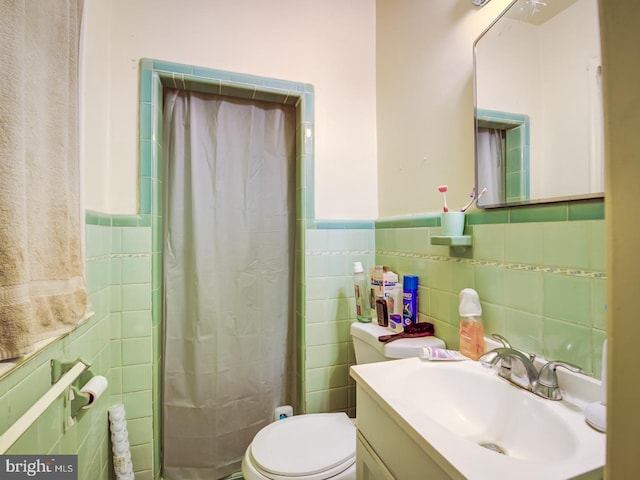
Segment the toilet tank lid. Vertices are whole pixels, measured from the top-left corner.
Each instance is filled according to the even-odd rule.
[[[377,338],[383,335],[388,335],[392,332],[386,328],[374,323],[353,322],[350,330],[352,336],[364,341],[372,346],[377,347],[383,345]]]
[[[386,344],[379,341],[378,337],[391,334],[390,330],[374,323],[353,322],[350,329],[351,335],[367,343],[372,347],[380,351],[384,357],[393,359],[417,357],[424,347],[446,348],[444,341],[439,338],[434,336],[401,339]]]

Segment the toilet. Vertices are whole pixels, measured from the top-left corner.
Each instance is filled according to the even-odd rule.
[[[245,480],[356,480],[355,460],[356,444],[356,428],[353,421],[344,413],[318,413],[297,415],[271,423],[259,431],[245,452],[242,463],[242,472]],[[390,334],[389,330],[374,323],[353,322],[350,329],[354,347],[356,363],[363,364],[417,356],[422,349],[427,346],[445,348],[445,343],[437,337],[425,337],[401,339],[385,344],[379,341],[377,337]]]

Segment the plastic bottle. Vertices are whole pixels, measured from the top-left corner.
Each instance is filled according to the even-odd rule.
[[[388,309],[390,314],[397,314],[402,315],[403,305],[403,285],[397,282],[389,294],[387,301]]]
[[[376,301],[376,313],[377,321],[378,325],[382,326],[387,327],[389,321],[387,304],[386,300],[382,297],[378,297]]]
[[[405,326],[418,322],[418,276],[405,275],[403,279],[403,322]]]
[[[371,318],[370,307],[367,300],[368,296],[367,282],[364,273],[363,267],[361,262],[354,262],[354,271],[353,278],[356,308],[356,316],[358,321],[367,323],[371,322]]]
[[[459,295],[459,313],[460,317],[459,328],[460,337],[459,344],[459,352],[473,360],[478,360],[480,356],[484,353],[484,331],[481,317],[482,313],[479,297],[476,291],[467,287],[461,291]]]

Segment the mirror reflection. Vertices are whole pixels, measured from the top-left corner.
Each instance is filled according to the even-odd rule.
[[[487,187],[488,191],[478,203],[482,207],[546,202],[570,198],[603,197],[604,179],[603,115],[601,82],[602,74],[597,0],[515,0],[505,11],[477,40],[474,46],[476,127],[476,172],[477,192]]]

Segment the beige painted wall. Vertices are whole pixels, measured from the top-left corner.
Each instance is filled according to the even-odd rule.
[[[187,0],[180,2],[165,0],[93,0],[88,2],[85,18],[87,47],[85,56],[86,104],[85,125],[85,172],[86,208],[112,213],[135,213],[137,208],[137,138],[138,64],[140,58],[149,58],[312,84],[315,88],[315,182],[317,218],[373,218],[377,215],[375,121],[375,6],[370,0],[326,0],[319,2],[292,0],[265,1],[261,0]]]
[[[379,217],[440,211],[442,207],[442,199],[437,190],[438,185],[445,184],[449,185],[448,202],[451,208],[461,208],[468,200],[468,195],[474,183],[473,56],[472,46],[474,41],[508,4],[510,0],[493,0],[481,9],[474,6],[470,0],[376,0],[377,28],[377,49],[376,54],[378,142],[378,189]]]
[[[84,183],[83,188],[86,208],[99,211],[109,212],[110,183],[110,136],[109,132],[110,114],[110,87],[109,83],[110,65],[109,46],[111,17],[110,0],[92,0],[83,4],[80,82],[80,141],[82,164],[84,172]]]

